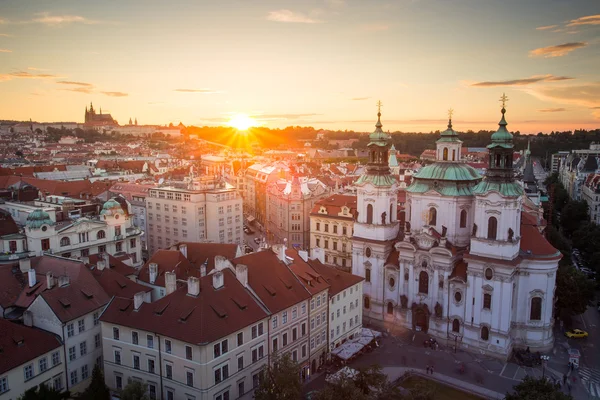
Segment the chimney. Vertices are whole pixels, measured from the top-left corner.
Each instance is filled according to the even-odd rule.
[[[33,325],[33,314],[31,311],[27,310],[23,312],[23,322],[25,326],[32,327]]]
[[[325,257],[324,250],[321,248],[316,247],[316,248],[311,249],[311,259],[315,260],[315,259],[320,261],[320,262],[324,264],[325,263],[324,258]]]
[[[223,272],[219,271],[215,271],[213,274],[212,279],[213,277],[213,288],[216,289],[220,289],[224,284],[224,279]],[[236,271],[236,276],[237,274],[237,269]]]
[[[277,244],[272,246],[272,250],[277,256],[280,261],[285,262],[286,262],[286,258],[285,251],[286,248],[284,244]]]
[[[81,256],[80,259],[85,265],[89,264],[89,257],[87,256]]]
[[[37,281],[36,278],[36,274],[34,269],[29,269],[28,272],[28,280],[29,286],[30,288],[36,285]]]
[[[172,293],[176,290],[176,274],[173,272],[167,272],[166,271],[165,276],[166,295],[168,295]]]
[[[150,263],[149,266],[149,279],[151,284],[154,284],[156,280],[158,273],[158,264],[156,263]]]
[[[187,244],[183,243],[179,245],[179,249],[180,251],[187,260]]]
[[[110,265],[109,256],[109,254],[105,252],[104,253],[103,251],[102,256],[105,262],[107,267]]]
[[[304,250],[299,250],[298,253],[301,258],[306,262],[308,261],[308,251]]]
[[[22,273],[24,273],[28,272],[31,268],[31,262],[29,258],[19,259],[19,267]]]
[[[242,264],[238,264],[235,269],[236,275],[236,277],[241,284],[245,287],[247,287],[248,283],[248,268],[247,266]]]
[[[208,261],[208,259],[201,265],[200,270],[200,275],[201,277],[205,277],[206,275],[206,269]]]
[[[100,271],[104,270],[106,267],[106,262],[102,259],[100,259],[97,261],[96,268],[99,272]]]
[[[199,283],[199,279],[195,277],[188,277],[187,286],[188,284],[188,295],[194,296],[198,296],[199,294],[200,288]]]
[[[51,289],[54,285],[54,282],[53,273],[50,271],[46,273],[46,281],[47,289]]]
[[[69,278],[67,275],[63,275],[58,278],[58,285],[59,287],[63,287],[69,285]]]
[[[134,298],[134,310],[139,310],[140,306],[143,304],[145,296],[145,292],[142,291],[142,292],[135,293]]]

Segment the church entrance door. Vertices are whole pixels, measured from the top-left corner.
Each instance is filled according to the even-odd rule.
[[[421,305],[413,305],[412,309],[412,313],[413,329],[423,331],[421,332],[427,333],[428,329],[429,317],[429,312],[427,306],[423,304]]]

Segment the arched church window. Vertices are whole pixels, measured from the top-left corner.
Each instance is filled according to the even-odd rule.
[[[389,216],[390,222],[391,224],[393,221],[393,204],[394,203],[390,204]]]
[[[490,217],[488,220],[488,229],[487,238],[493,240],[497,239],[497,219],[494,217]]]
[[[481,329],[481,339],[487,341],[489,338],[489,329],[487,326],[483,326]]]
[[[106,236],[106,234],[104,230],[99,230],[101,231],[98,231],[97,235],[97,239],[104,239]]]
[[[70,241],[69,237],[62,237],[60,241],[60,246],[62,247],[70,245]]]
[[[454,148],[452,151],[452,161],[456,161],[456,151]]]
[[[443,160],[446,161],[448,160],[448,148],[444,148],[443,151]]]
[[[541,320],[542,297],[533,297],[531,300],[530,320]]]
[[[371,282],[371,270],[367,268],[365,271],[365,281],[367,282]]]
[[[426,294],[428,294],[428,286],[429,280],[428,273],[425,271],[421,271],[419,275],[419,293]]]
[[[458,319],[454,319],[452,325],[452,331],[457,333],[460,332],[460,321]]]
[[[512,157],[509,155],[508,154],[505,158],[505,166],[508,168],[512,167]]]
[[[467,223],[467,212],[466,210],[462,210],[460,214],[460,228],[465,228]]]
[[[369,309],[370,307],[370,298],[367,296],[365,296],[364,299],[364,307],[365,309]]]
[[[367,257],[371,257],[372,252],[370,247],[367,247],[365,250],[365,256]]]
[[[432,207],[431,207],[429,211],[429,225],[434,226],[437,224],[437,212],[436,208]]]
[[[372,224],[373,222],[373,206],[372,204],[368,204],[367,207],[367,224]]]
[[[500,168],[501,166],[501,156],[502,155],[498,154],[496,156],[496,164],[495,166],[496,168]]]
[[[388,302],[387,305],[387,314],[388,314],[392,315],[393,313],[393,306],[392,302]]]
[[[389,280],[389,285],[392,290],[395,286],[395,281],[394,277],[390,277]]]

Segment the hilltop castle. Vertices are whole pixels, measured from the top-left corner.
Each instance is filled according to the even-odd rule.
[[[96,112],[91,102],[89,110],[86,106],[85,115],[85,125],[92,127],[111,126],[118,126],[118,122],[112,118],[111,114],[103,114],[101,107],[99,113]]]

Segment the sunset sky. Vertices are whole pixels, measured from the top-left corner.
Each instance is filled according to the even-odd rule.
[[[136,116],[140,124],[183,123],[187,125],[222,125],[234,114],[247,114],[265,126],[311,125],[316,128],[372,131],[376,116],[375,102],[381,99],[384,130],[427,131],[445,128],[448,108],[453,108],[455,130],[495,129],[499,118],[499,97],[506,91],[509,129],[531,134],[541,131],[600,128],[600,2],[596,0],[271,0],[221,0],[217,1],[149,0],[56,1],[4,0],[0,2],[0,119],[82,122],[86,104],[110,113],[123,125]]]

